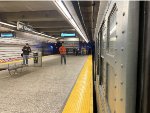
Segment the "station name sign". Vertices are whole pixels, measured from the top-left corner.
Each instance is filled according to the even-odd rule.
[[[17,23],[17,30],[24,31],[28,31],[29,32],[33,31],[32,26],[28,25],[26,25],[23,23],[19,21]]]

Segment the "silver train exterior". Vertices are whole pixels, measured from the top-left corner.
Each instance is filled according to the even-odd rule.
[[[101,18],[100,20],[101,16],[98,16],[97,21],[97,26],[96,28],[97,30],[94,35],[95,39],[95,70],[94,74],[96,95],[98,113],[136,113],[135,109],[136,105],[136,93],[137,87],[136,89],[137,75],[137,64],[138,50],[139,18],[139,2],[133,1],[109,1],[106,6],[105,9],[102,19]]]

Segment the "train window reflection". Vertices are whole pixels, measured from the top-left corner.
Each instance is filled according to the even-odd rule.
[[[101,56],[105,57],[104,56],[104,54],[106,46],[106,42],[107,34],[106,36],[107,32],[105,25],[106,25],[104,21],[101,29],[101,38],[102,36],[101,41]]]
[[[117,11],[116,10],[116,6],[115,4],[108,19],[108,33],[107,46],[107,50],[109,54],[114,55],[115,46],[114,48],[115,45],[116,37],[116,28],[117,30],[116,21],[116,17]]]

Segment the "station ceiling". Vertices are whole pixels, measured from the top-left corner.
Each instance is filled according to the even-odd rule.
[[[34,29],[39,32],[43,32],[47,34],[55,37],[59,37],[61,32],[74,32],[75,30],[72,26],[67,20],[60,12],[56,6],[54,5],[53,1],[0,1],[0,21],[6,22],[8,23],[15,24],[16,26],[17,21],[20,21],[26,24],[28,24],[32,26],[33,28]],[[71,1],[77,14],[79,19],[81,22],[85,32],[89,40],[92,40],[94,34],[94,30],[96,25],[97,18],[99,5],[101,3],[98,1]]]
[[[21,21],[22,22],[30,25],[36,30],[39,32],[45,32],[49,35],[54,36],[59,36],[61,32],[68,31],[74,31],[74,29],[70,24],[65,18],[58,10],[58,8],[54,5],[52,1],[0,1],[0,17],[1,21],[13,24],[16,24],[17,21]]]
[[[99,9],[100,1],[85,1],[87,2],[83,1],[78,1],[78,7],[80,8],[81,16],[84,18],[80,21],[83,21],[84,26],[84,30],[85,30],[89,40],[93,40],[94,32],[96,31],[94,31],[96,26],[97,18]]]

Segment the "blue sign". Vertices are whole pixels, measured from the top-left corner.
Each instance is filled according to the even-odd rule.
[[[4,33],[0,33],[0,37],[3,38],[8,38],[15,37],[14,33],[10,32],[6,32]]]
[[[61,37],[76,37],[76,34],[74,33],[61,33]]]

